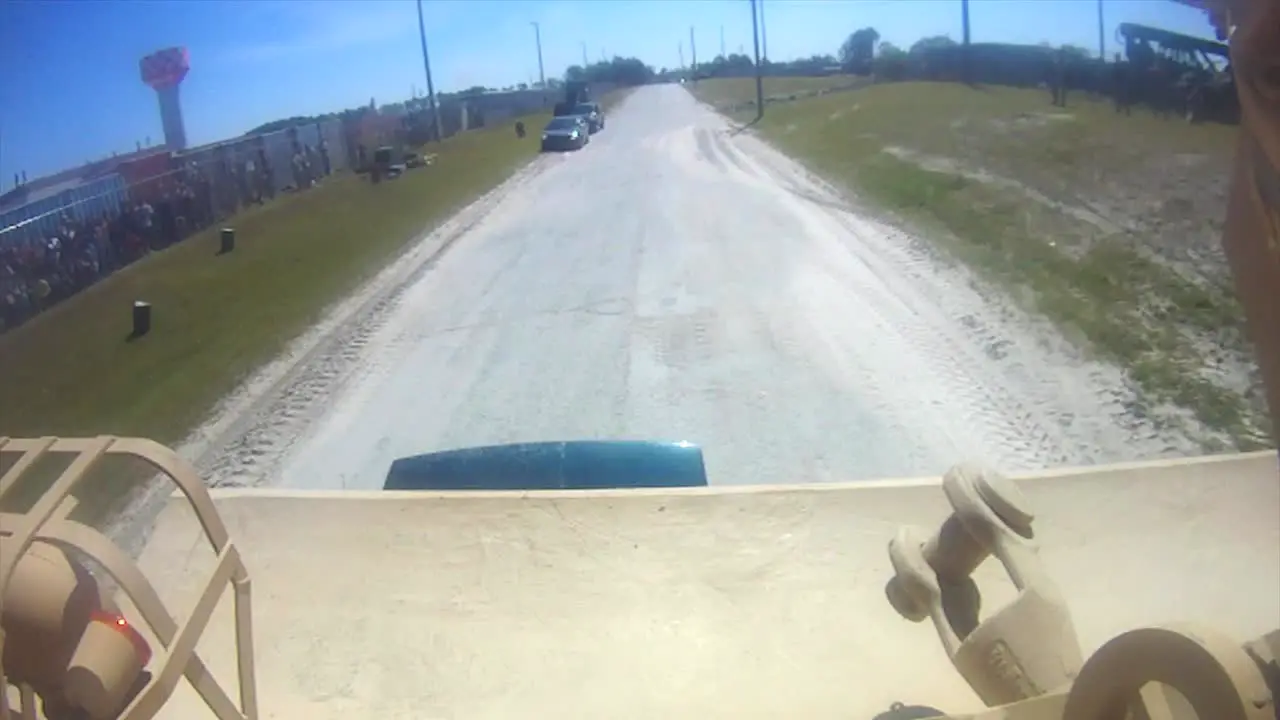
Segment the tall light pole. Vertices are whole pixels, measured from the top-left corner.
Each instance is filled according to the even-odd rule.
[[[545,80],[542,51],[540,39],[540,24],[535,21],[530,23],[535,30],[535,38],[538,56],[539,78],[540,87],[545,90]]]
[[[589,64],[586,42],[581,42],[582,58],[584,71]]]
[[[970,55],[971,51],[970,17],[969,10],[969,0],[961,0],[962,8],[962,26],[963,38],[962,61],[962,71],[965,82],[972,82],[972,72]]]
[[[1098,33],[1099,53],[1100,58],[1104,63],[1106,60],[1105,34],[1104,29],[1104,13],[1103,0],[1097,0]]]
[[[755,65],[755,71],[757,102],[757,120],[762,119],[764,114],[764,104],[762,78],[762,72],[760,58],[760,43],[759,26],[757,8],[757,0],[750,0],[753,23],[753,34]]]
[[[767,41],[767,25],[765,21],[764,8],[764,0],[759,0],[758,4],[760,21],[761,49],[761,54],[765,62],[768,62]]]
[[[694,34],[694,29],[691,25],[690,30],[691,56],[691,68],[694,80],[696,83],[697,75],[697,63],[696,44]]]
[[[429,99],[433,115],[433,128],[432,135],[435,142],[441,142],[442,134],[439,110],[435,95],[425,33],[425,28],[422,5],[422,0],[418,0],[417,6],[421,45]]]
[[[720,27],[720,56],[723,60],[726,56],[725,45],[724,32],[724,28],[722,24]]]

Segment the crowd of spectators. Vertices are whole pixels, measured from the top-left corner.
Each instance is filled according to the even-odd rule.
[[[54,231],[36,236],[0,229],[0,334],[11,329],[146,255],[166,248],[227,218],[247,206],[264,203],[274,198],[277,182],[265,152],[259,152],[254,160],[239,163],[211,162],[202,167],[192,164],[129,189],[130,199],[98,218],[79,219],[72,212],[63,212]],[[291,160],[289,188],[308,188],[333,171],[324,145],[317,149],[306,147],[296,152]]]

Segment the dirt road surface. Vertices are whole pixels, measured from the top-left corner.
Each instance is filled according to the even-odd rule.
[[[686,440],[703,446],[711,483],[778,483],[935,474],[962,458],[984,460],[1008,471],[1193,453],[1191,442],[1144,425],[1125,411],[1131,397],[1118,370],[1087,360],[1040,322],[1015,311],[962,270],[937,259],[928,244],[847,208],[839,197],[750,134],[738,132],[676,85],[639,89],[614,111],[606,128],[581,152],[543,156],[513,180],[422,243],[342,311],[254,392],[268,391],[217,427],[233,441],[209,446],[202,463],[216,485],[272,485],[301,488],[378,488],[396,457],[465,446],[524,441],[605,438]]]

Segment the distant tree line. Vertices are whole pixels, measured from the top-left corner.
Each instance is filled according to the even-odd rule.
[[[945,34],[919,39],[905,50],[890,42],[881,40],[879,32],[874,27],[864,27],[851,32],[834,54],[820,54],[783,62],[762,59],[762,73],[769,76],[795,75],[800,76],[816,76],[842,73],[860,75],[872,75],[885,80],[903,79],[919,74],[930,54],[958,47],[958,43]],[[741,77],[755,75],[755,63],[750,56],[740,53],[730,53],[699,63],[696,68],[696,78]],[[1071,61],[1091,61],[1090,52],[1078,46],[1064,45],[1058,49]],[[691,76],[687,70],[679,68],[669,69],[664,67],[657,72],[655,80],[670,81]],[[1047,43],[1041,43],[1045,47],[1052,47]]]
[[[584,81],[592,83],[632,86],[647,84],[655,80],[657,74],[652,67],[637,58],[631,57],[615,57],[609,60],[594,63],[584,66],[573,64],[565,70],[564,77],[566,81]]]
[[[815,76],[840,73],[841,69],[839,61],[835,56],[827,54],[817,54],[810,57],[781,62],[766,60],[761,61],[764,74],[775,76]],[[696,74],[698,78],[733,77],[743,77],[755,74],[755,64],[751,57],[741,53],[731,53],[723,56],[718,56],[697,65]],[[687,76],[686,71],[679,69],[669,70],[664,68],[659,74],[661,80],[670,80]]]
[[[880,41],[880,35],[874,28],[866,27],[855,31],[848,36],[839,49],[839,63],[845,72],[863,75],[872,75],[885,80],[898,80],[921,75],[931,53],[938,57],[958,47],[958,43],[946,35],[931,36],[919,39],[905,51],[889,41]],[[1095,61],[1089,51],[1079,46],[1068,44],[1056,48],[1048,42],[1042,42],[1038,47],[1050,50],[1056,49],[1068,64]]]
[[[912,62],[917,62],[932,50],[956,47],[957,43],[948,36],[942,35],[920,38],[907,51],[888,41],[881,41],[879,32],[873,27],[864,27],[851,33],[841,45],[838,52],[840,66],[845,72],[863,75],[873,74],[883,79],[901,79],[907,76]]]

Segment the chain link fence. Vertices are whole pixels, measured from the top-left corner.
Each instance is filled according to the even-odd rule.
[[[28,202],[0,214],[0,333],[10,329],[150,253],[173,245],[252,206],[268,203],[280,193],[306,191],[331,174],[355,167],[360,124],[334,119],[269,133],[249,136],[175,153],[161,151],[88,166],[83,174],[27,192]]]

